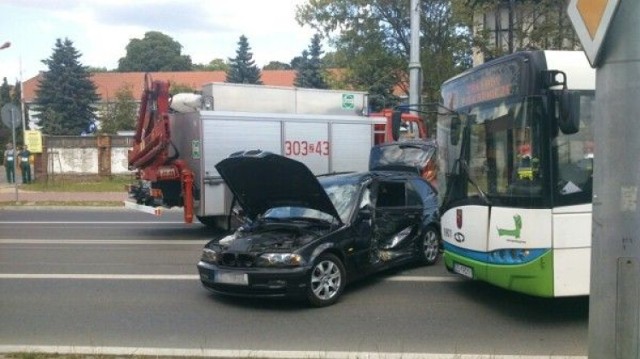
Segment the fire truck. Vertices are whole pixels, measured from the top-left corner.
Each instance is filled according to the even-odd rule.
[[[166,208],[183,207],[185,223],[192,223],[195,217],[205,225],[223,228],[230,227],[229,216],[234,205],[233,199],[214,165],[234,152],[255,149],[280,154],[303,162],[316,174],[367,170],[370,150],[373,145],[394,140],[394,135],[404,123],[414,123],[418,136],[427,136],[422,121],[407,114],[389,111],[372,116],[368,114],[368,96],[365,92],[310,89],[257,85],[222,83],[207,83],[199,94],[178,94],[170,96],[168,82],[146,78],[133,143],[128,155],[128,169],[135,171],[136,182],[128,187],[129,197],[124,207],[158,215]]]

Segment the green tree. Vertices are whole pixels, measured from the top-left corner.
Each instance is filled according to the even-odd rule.
[[[229,68],[229,64],[226,63],[224,59],[216,58],[218,59],[214,59],[207,64],[197,64],[193,65],[193,70],[204,71],[224,71],[226,72]]]
[[[263,67],[263,70],[288,70],[292,69],[291,65],[289,64],[277,61],[272,61]]]
[[[172,96],[179,93],[196,93],[196,89],[189,85],[180,83],[171,83],[170,85],[169,92]]]
[[[456,14],[469,30],[474,29],[473,44],[477,52],[486,60],[524,49],[571,50],[580,49],[580,43],[568,17],[566,10],[566,1],[548,0],[457,0],[453,3]],[[496,29],[496,23],[502,24]]]
[[[88,72],[93,73],[102,73],[111,72],[105,67],[100,67],[88,66],[87,69]]]
[[[246,36],[241,35],[239,40],[235,58],[229,58],[230,67],[226,73],[226,83],[232,83],[262,84],[261,77],[261,72],[253,59],[253,55]]]
[[[130,131],[135,129],[137,112],[137,104],[134,98],[131,85],[127,84],[117,90],[115,94],[115,101],[106,103],[101,120],[100,133],[110,134],[114,134],[120,131]]]
[[[11,89],[7,81],[7,77],[4,77],[2,83],[0,86],[0,109],[7,103],[11,102]],[[1,145],[0,149],[4,150],[6,143],[12,142],[12,130],[8,127],[3,124],[0,124],[0,145]]]
[[[0,107],[4,106],[4,104],[9,103],[11,102],[12,98],[11,94],[12,90],[10,85],[9,85],[6,77],[4,77],[1,85],[0,86]]]
[[[325,35],[336,49],[335,61],[345,69],[346,76],[358,81],[356,85],[359,89],[370,91],[377,90],[375,98],[387,104],[394,102],[394,97],[378,98],[393,93],[394,88],[404,89],[407,94],[408,64],[410,49],[410,1],[369,0],[316,0],[299,7],[296,16],[298,23],[308,25]],[[445,80],[470,66],[471,58],[470,35],[461,29],[460,25],[453,16],[450,4],[451,0],[422,0],[420,4],[421,18],[421,60],[423,72],[423,97],[427,101],[439,101],[439,86]]]
[[[51,57],[42,61],[48,67],[48,71],[44,72],[35,93],[34,110],[40,113],[37,117],[43,133],[51,135],[79,135],[88,128],[95,118],[96,104],[100,99],[95,85],[92,81],[86,67],[81,65],[79,61],[81,55],[75,48],[72,41],[65,38],[65,40],[57,39]]]
[[[185,55],[181,55],[182,45],[168,36],[160,32],[154,31],[146,32],[143,39],[131,39],[129,43],[126,47],[126,56],[119,59],[118,71],[123,72],[157,72],[180,71],[190,71],[192,68],[192,62],[190,56]]]
[[[320,41],[321,40],[320,35],[316,34],[312,39],[308,50],[303,51],[302,56],[302,60],[297,70],[294,85],[297,87],[308,88],[327,89],[328,85],[324,79],[325,75],[325,72],[321,62],[321,57],[323,53]]]
[[[30,120],[28,107],[25,103],[25,108],[22,108],[22,90],[21,92],[22,87],[20,81],[16,81],[13,87],[12,98],[12,103],[16,106],[21,109],[24,119],[25,123],[25,130],[30,130]],[[21,140],[23,135],[21,130],[19,137]]]

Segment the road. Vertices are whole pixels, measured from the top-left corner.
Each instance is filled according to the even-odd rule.
[[[80,210],[0,209],[0,353],[16,349],[128,354],[212,356],[336,358],[340,357],[435,358],[437,353],[454,355],[471,354],[493,358],[536,355],[555,357],[587,356],[588,298],[552,299],[533,298],[503,291],[484,284],[460,280],[446,272],[442,264],[431,267],[407,267],[350,285],[337,305],[314,310],[301,302],[228,298],[213,295],[202,288],[197,277],[196,265],[203,243],[217,234],[198,224],[181,224],[181,213],[169,213],[159,218],[120,209]]]

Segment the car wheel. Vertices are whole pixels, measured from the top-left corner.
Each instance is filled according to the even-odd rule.
[[[344,265],[335,255],[328,253],[319,256],[314,264],[310,274],[307,292],[307,297],[310,303],[315,306],[320,307],[332,305],[337,301],[345,286],[346,277]]]
[[[436,227],[431,226],[426,228],[425,232],[422,237],[420,245],[420,258],[422,263],[426,265],[431,265],[435,264],[438,260],[440,255],[440,234]]]

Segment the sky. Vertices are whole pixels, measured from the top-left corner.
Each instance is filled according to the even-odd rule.
[[[126,55],[126,46],[132,38],[142,39],[147,31],[159,31],[183,45],[182,55],[190,55],[194,64],[207,63],[216,58],[228,59],[235,56],[241,34],[247,37],[256,64],[261,67],[272,61],[289,62],[309,47],[314,31],[308,26],[302,27],[295,20],[296,5],[304,4],[305,0],[0,0],[0,45],[7,41],[11,42],[11,46],[0,51],[0,82],[4,77],[11,85],[20,80],[25,81],[48,68],[41,61],[51,57],[56,40],[68,38],[81,55],[78,61],[84,66],[103,67],[112,70],[117,68],[119,59]]]

